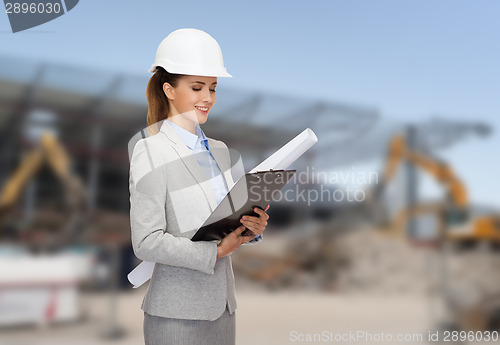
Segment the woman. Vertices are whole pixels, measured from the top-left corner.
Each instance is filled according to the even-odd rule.
[[[269,217],[264,210],[255,209],[259,217],[247,216],[240,220],[242,224],[219,243],[211,241],[192,242],[191,238],[234,184],[231,174],[231,163],[228,148],[223,142],[206,137],[199,125],[205,123],[210,112],[216,101],[215,89],[218,77],[231,77],[224,68],[221,50],[216,40],[203,31],[194,29],[179,29],[167,36],[158,47],[155,62],[149,71],[154,73],[147,86],[148,113],[147,121],[148,129],[153,135],[138,141],[133,150],[130,169],[130,188],[132,243],[135,254],[140,259],[156,263],[142,307],[144,314],[144,335],[146,344],[212,344],[222,345],[235,343],[235,310],[234,279],[230,255],[243,244],[260,241]],[[250,235],[241,235],[245,228],[251,230]]]

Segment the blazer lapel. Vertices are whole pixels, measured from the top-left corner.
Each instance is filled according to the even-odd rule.
[[[216,208],[217,204],[214,192],[210,183],[199,164],[194,155],[184,143],[171,126],[165,120],[160,129],[173,143],[172,146],[182,160],[185,165],[202,189],[206,197],[212,211]]]
[[[210,150],[220,169],[223,174],[228,190],[232,188],[234,184],[231,173],[231,162],[228,160],[226,155],[227,149],[217,141],[210,138],[208,138]]]

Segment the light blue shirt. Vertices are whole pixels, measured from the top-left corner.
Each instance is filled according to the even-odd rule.
[[[195,156],[200,166],[208,178],[209,178],[215,194],[217,205],[224,199],[228,192],[228,188],[226,182],[220,169],[210,150],[208,140],[205,135],[199,124],[196,124],[196,134],[194,134],[170,121],[171,120],[166,120],[169,125],[174,129],[181,139],[192,152]],[[263,238],[259,235],[247,243],[251,243],[258,242]]]

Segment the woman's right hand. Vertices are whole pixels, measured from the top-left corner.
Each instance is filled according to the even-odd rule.
[[[246,228],[242,225],[237,228],[233,231],[224,237],[217,247],[217,260],[225,256],[229,255],[233,253],[243,244],[253,239],[256,236],[250,232],[250,235],[243,236],[239,236]]]

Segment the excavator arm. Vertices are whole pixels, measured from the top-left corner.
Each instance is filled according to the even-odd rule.
[[[85,202],[83,185],[79,179],[71,173],[70,165],[70,161],[65,151],[54,136],[49,133],[44,133],[41,138],[40,146],[25,156],[20,165],[15,171],[11,178],[5,183],[3,188],[0,193],[0,221],[18,200],[28,183],[39,170],[46,161],[54,173],[63,184],[66,194],[66,200],[70,209],[70,217],[71,229],[67,229],[67,232],[74,232],[77,223],[81,223],[81,212]]]
[[[5,183],[0,195],[0,214],[5,213],[10,207],[16,203],[20,195],[29,181],[41,167],[44,159],[43,149],[37,148],[36,150],[31,152],[24,157],[20,165],[16,170],[11,178]]]
[[[443,231],[448,224],[465,224],[469,217],[468,210],[468,201],[466,188],[462,183],[455,175],[453,171],[446,163],[442,162],[435,158],[419,152],[414,151],[407,147],[405,139],[403,135],[397,135],[391,141],[389,147],[386,166],[382,176],[381,183],[376,186],[375,195],[377,202],[380,202],[381,193],[385,187],[394,177],[400,164],[405,161],[418,167],[433,177],[446,189],[448,198],[445,202],[413,205],[405,208],[398,212],[395,218],[389,222],[385,217],[383,223],[394,234],[399,234],[402,228],[409,218],[426,213],[434,213],[438,215],[439,227],[441,236],[445,236]]]
[[[447,164],[418,152],[413,151],[407,148],[405,139],[402,135],[398,135],[393,138],[390,145],[386,169],[383,175],[383,184],[387,184],[394,176],[400,163],[405,160],[415,165],[432,176],[447,189],[451,202],[456,208],[465,209],[468,205],[468,200],[466,188],[462,183],[455,175],[453,171]]]

